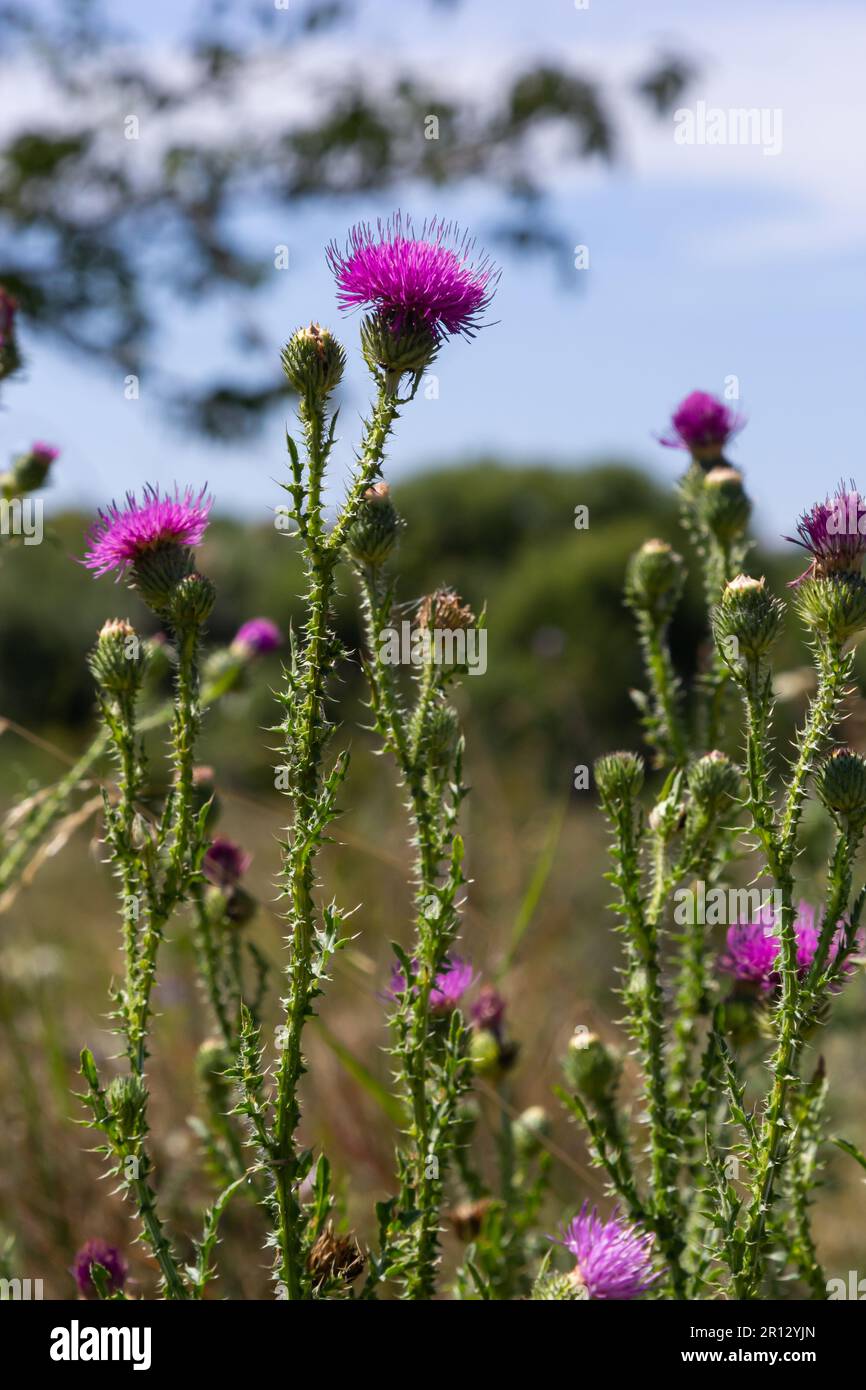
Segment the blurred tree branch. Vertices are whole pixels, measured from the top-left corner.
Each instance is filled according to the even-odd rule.
[[[37,11],[24,0],[0,2],[0,62],[58,92],[70,112],[69,126],[61,129],[55,119],[21,125],[0,144],[0,276],[36,327],[75,350],[133,373],[158,370],[160,295],[200,303],[230,292],[243,297],[235,322],[250,314],[253,295],[273,269],[271,255],[252,255],[236,228],[238,213],[259,206],[290,210],[314,199],[378,193],[412,182],[437,187],[481,179],[499,194],[510,213],[496,228],[499,237],[521,250],[561,257],[567,248],[545,208],[545,187],[537,172],[538,137],[555,132],[562,166],[590,158],[614,160],[618,135],[601,85],[564,62],[519,70],[495,96],[457,103],[440,95],[435,77],[336,75],[330,85],[319,83],[302,117],[274,116],[270,128],[259,128],[242,113],[243,96],[275,63],[292,78],[314,37],[356,22],[357,0],[312,0],[302,8],[279,12],[273,3],[207,1],[197,7],[195,26],[168,62],[156,62],[150,48],[127,40],[97,0],[60,0]],[[183,422],[217,437],[250,434],[284,388],[270,372],[250,382],[250,349],[258,346],[251,332],[230,347],[241,350],[244,367],[196,394],[161,375],[158,387]],[[635,80],[634,91],[656,116],[671,109],[692,75],[683,60],[666,57]],[[191,130],[204,106],[219,113],[218,129],[207,137],[166,139],[133,160],[123,126],[132,112],[143,129]],[[425,121],[431,113],[439,120],[438,139],[425,138]]]

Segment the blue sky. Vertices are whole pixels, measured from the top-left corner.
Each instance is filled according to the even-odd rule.
[[[492,324],[473,344],[452,343],[439,359],[439,399],[420,399],[404,413],[388,470],[395,479],[420,466],[483,452],[572,463],[616,454],[674,478],[680,459],[652,441],[676,401],[695,386],[719,392],[734,375],[749,422],[732,455],[747,471],[761,529],[770,536],[790,529],[792,517],[843,474],[858,475],[866,422],[863,382],[866,210],[860,138],[866,111],[860,67],[866,44],[866,13],[858,3],[758,0],[715,7],[678,0],[650,4],[593,1],[581,12],[571,0],[466,0],[458,9],[369,1],[355,30],[322,38],[313,56],[331,74],[407,63],[436,72],[457,90],[494,94],[500,77],[546,54],[596,73],[606,82],[625,133],[622,160],[615,168],[562,168],[554,138],[537,151],[556,222],[572,243],[589,246],[588,271],[506,255]],[[94,505],[145,480],[210,482],[224,511],[262,518],[278,499],[271,483],[284,466],[279,418],[251,445],[218,447],[171,430],[146,379],[139,402],[124,401],[121,382],[37,342],[28,342],[28,377],[8,389],[0,422],[0,458],[35,436],[63,447],[50,506]],[[433,200],[428,190],[404,189],[397,198],[311,208],[288,219],[263,210],[245,220],[244,240],[290,247],[290,267],[270,283],[253,312],[275,354],[293,326],[308,319],[339,320],[321,247],[358,218],[386,214],[397,201],[418,217],[442,211],[484,235],[503,211],[487,188],[472,187]],[[695,58],[702,73],[683,106],[755,107],[781,111],[782,149],[772,157],[756,146],[678,146],[672,121],[648,123],[629,93],[630,80],[653,56],[670,48]],[[226,304],[194,312],[165,305],[166,364],[184,379],[201,382],[226,359],[220,354],[231,308]],[[138,39],[157,63],[172,64],[172,37],[194,5],[153,1],[140,14]],[[365,372],[356,350],[357,321],[342,329],[352,355],[338,459],[347,468],[366,394]],[[285,73],[273,72],[250,97],[249,120],[268,120],[268,101],[287,100]],[[11,109],[26,112],[34,96],[22,72]]]

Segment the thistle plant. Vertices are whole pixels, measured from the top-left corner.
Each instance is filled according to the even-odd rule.
[[[113,572],[126,579],[172,634],[175,672],[170,752],[172,779],[160,813],[153,820],[144,814],[141,795],[145,782],[145,762],[137,719],[137,704],[144,676],[145,648],[132,626],[121,618],[104,624],[90,658],[100,710],[117,767],[117,797],[104,793],[105,841],[118,883],[123,927],[124,979],[113,992],[113,1020],[124,1049],[128,1069],[103,1087],[90,1049],[82,1053],[82,1067],[93,1126],[106,1140],[101,1150],[124,1191],[135,1204],[143,1235],[160,1269],[164,1296],[175,1300],[200,1295],[207,1272],[204,1258],[196,1274],[185,1273],[157,1212],[156,1195],[151,1184],[153,1162],[148,1145],[148,1092],[146,1076],[152,1010],[159,951],[169,920],[187,898],[204,856],[206,806],[197,811],[194,778],[195,746],[200,724],[199,655],[201,632],[215,601],[214,585],[194,568],[193,548],[203,539],[211,500],[190,490],[166,496],[149,487],[142,502],[129,495],[123,508],[113,504],[92,527],[84,563],[98,576]]]
[[[304,1072],[303,1033],[325,982],[331,958],[346,942],[344,909],[317,901],[317,856],[338,813],[338,798],[348,770],[348,752],[327,759],[332,729],[329,682],[342,651],[331,621],[337,568],[369,507],[382,498],[381,470],[389,437],[402,407],[414,397],[423,374],[449,333],[471,334],[490,296],[492,273],[487,264],[473,265],[466,241],[453,244],[449,227],[434,222],[417,233],[399,216],[384,225],[355,227],[344,250],[332,243],[327,254],[343,309],[365,308],[360,347],[375,384],[375,400],[359,447],[355,472],[334,522],[327,524],[322,490],[335,439],[337,416],[330,400],[343,375],[346,354],[330,331],[315,324],[297,330],[283,351],[283,367],[298,400],[301,447],[288,435],[290,470],[285,511],[303,555],[307,583],[303,626],[294,640],[281,697],[279,788],[291,799],[291,820],[282,843],[281,897],[285,902],[288,953],[287,993],[272,1095],[265,1089],[260,1032],[245,1009],[236,1078],[243,1092],[239,1109],[248,1119],[251,1138],[273,1183],[268,1202],[272,1223],[278,1293],[289,1300],[329,1296],[330,1283],[318,1277],[316,1251],[326,1234],[332,1204],[328,1162],[322,1154],[310,1179],[313,1197],[307,1202],[301,1189],[310,1175],[314,1156],[299,1140],[300,1111],[299,1084]],[[405,985],[399,996],[406,1002],[417,988],[421,1003],[411,1016],[424,1023],[424,1035],[411,1044],[418,1056],[425,1054],[435,970],[442,965],[453,940],[453,901],[461,881],[457,849],[449,888],[434,882],[441,856],[430,811],[424,810],[425,897],[442,904],[443,924],[429,927],[417,965],[404,955]],[[434,1261],[436,1184],[424,1179],[424,1213],[418,1247],[420,1279],[426,1289]],[[416,1122],[429,1152],[431,1116],[422,1070],[414,1081]],[[427,709],[436,703],[432,676],[424,697],[424,713],[411,738],[428,739]],[[452,1052],[458,1046],[457,1028],[450,1031]]]
[[[667,543],[649,541],[628,566],[626,600],[636,617],[649,690],[639,701],[654,767],[667,770],[646,811],[644,760],[632,752],[611,753],[596,763],[595,781],[611,833],[611,873],[624,948],[622,1001],[641,1072],[647,1142],[645,1159],[623,1112],[617,1056],[595,1036],[577,1037],[567,1059],[564,1098],[587,1132],[591,1151],[630,1226],[619,1259],[627,1277],[627,1249],[640,1249],[653,1278],[616,1294],[592,1290],[594,1225],[582,1214],[583,1247],[568,1245],[578,1264],[572,1276],[593,1297],[765,1297],[785,1275],[799,1279],[810,1297],[827,1297],[811,1224],[811,1207],[826,1137],[824,1107],[827,1084],[823,1061],[806,1073],[809,1038],[831,1018],[833,999],[852,977],[860,945],[859,924],[866,890],[855,885],[855,858],[866,828],[866,758],[836,742],[845,698],[850,694],[854,639],[866,625],[864,502],[851,484],[803,515],[795,538],[811,557],[807,571],[792,585],[792,604],[813,652],[817,683],[789,765],[777,758],[773,733],[773,649],[788,615],[762,577],[742,573],[750,508],[741,477],[721,456],[728,438],[741,423],[722,403],[695,392],[674,416],[674,433],[663,442],[687,446],[693,459],[681,487],[686,528],[701,568],[715,655],[688,693],[677,678],[667,643],[667,628],[683,590],[684,563]],[[813,907],[797,881],[803,811],[809,796],[821,805],[834,834],[820,908]],[[697,906],[709,892],[738,909],[712,917]],[[726,688],[738,690],[743,709],[741,734],[724,698]],[[715,951],[710,927],[728,925],[723,950]],[[745,872],[754,887],[745,893],[733,887]]]

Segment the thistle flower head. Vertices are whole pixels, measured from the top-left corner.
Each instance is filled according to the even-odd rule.
[[[148,603],[157,608],[165,607],[177,585],[192,569],[191,548],[199,544],[206,530],[212,501],[203,488],[197,495],[190,487],[182,492],[176,488],[173,495],[161,495],[158,488],[147,485],[141,503],[130,492],[122,508],[113,502],[106,511],[102,511],[87,535],[89,545],[83,563],[98,576],[115,571],[119,578],[131,570],[134,583]]]
[[[397,544],[402,523],[391,498],[389,485],[384,481],[378,481],[366,489],[360,502],[357,514],[347,533],[346,549],[350,557],[359,565],[377,567],[384,563]]]
[[[860,574],[866,549],[866,500],[857,490],[852,480],[848,488],[841,480],[835,493],[802,514],[797,525],[797,536],[787,536],[786,539],[806,550],[811,557],[811,562],[803,574],[791,582],[791,587],[797,587],[807,578],[842,573]]]
[[[611,1101],[616,1091],[622,1069],[622,1059],[618,1052],[609,1049],[597,1035],[584,1028],[579,1028],[572,1035],[563,1064],[565,1075],[571,1086],[583,1097],[595,1105],[601,1105]]]
[[[661,1275],[661,1271],[654,1272],[652,1262],[654,1235],[643,1231],[619,1216],[616,1209],[606,1223],[600,1218],[595,1207],[585,1201],[579,1213],[569,1225],[563,1228],[560,1243],[574,1256],[576,1263],[572,1276],[574,1283],[585,1289],[589,1299],[622,1301],[634,1299],[652,1287]]]
[[[709,532],[722,544],[729,544],[744,534],[751,511],[751,504],[744,488],[742,475],[738,470],[726,465],[715,465],[705,474],[703,488],[698,497],[698,508],[701,519]]]
[[[781,983],[781,942],[777,929],[777,918],[772,905],[766,905],[753,921],[731,925],[726,934],[726,948],[719,960],[719,968],[732,975],[739,982],[757,986],[762,993],[769,993]],[[797,949],[797,970],[801,977],[808,973],[815,958],[820,936],[819,917],[814,906],[802,899],[798,905],[794,926]],[[845,937],[845,925],[839,922],[829,945],[828,959],[831,963],[838,954]],[[846,962],[845,973],[854,968]]]
[[[494,294],[498,274],[486,255],[474,260],[474,243],[454,227],[437,219],[425,223],[416,235],[411,219],[398,213],[386,222],[378,222],[375,232],[368,224],[358,224],[352,229],[344,252],[334,242],[327,248],[327,260],[338,285],[338,300],[343,311],[361,307],[376,311],[395,335],[426,327],[436,340],[456,333],[470,338],[477,330],[480,318]]]
[[[740,574],[726,584],[719,603],[713,608],[711,618],[714,638],[723,655],[730,662],[741,655],[754,661],[766,653],[778,637],[784,620],[784,607],[767,589],[765,579]]]
[[[464,995],[474,982],[475,976],[471,964],[455,954],[450,954],[446,959],[442,969],[436,973],[435,980],[430,992],[429,1001],[431,1010],[438,1014],[447,1014],[455,1009]],[[406,992],[406,977],[398,964],[392,968],[390,984],[385,996],[393,1001]],[[418,962],[413,958],[412,965],[413,971],[417,970]]]
[[[626,577],[626,600],[637,612],[646,612],[659,621],[670,616],[681,596],[686,575],[682,557],[666,542],[656,538],[648,539],[629,559]]]
[[[494,986],[486,985],[480,991],[477,999],[471,1009],[471,1016],[473,1024],[477,1029],[490,1032],[498,1037],[501,1033],[506,1010],[506,1001]]]
[[[251,856],[242,849],[240,845],[225,837],[216,837],[212,841],[205,854],[203,862],[203,872],[210,881],[220,887],[229,888],[236,886],[251,864]]]
[[[329,1221],[312,1246],[308,1258],[308,1269],[312,1277],[314,1287],[318,1289],[332,1280],[348,1285],[352,1283],[364,1269],[366,1257],[356,1237],[351,1233],[339,1234],[334,1231],[333,1223]]]
[[[733,411],[723,402],[706,392],[695,390],[683,400],[672,415],[670,433],[658,437],[664,446],[688,450],[698,462],[708,462],[720,459],[727,441],[744,426],[745,418]]]
[[[453,588],[445,587],[437,590],[423,599],[418,612],[418,623],[421,628],[432,630],[466,630],[474,624],[475,616],[471,608],[461,603],[459,595]]]
[[[79,1291],[86,1298],[92,1299],[97,1297],[97,1290],[94,1284],[91,1273],[93,1265],[97,1264],[107,1271],[109,1291],[116,1292],[123,1289],[127,1274],[127,1264],[120,1251],[100,1238],[90,1238],[76,1254],[72,1269]]]
[[[309,326],[297,329],[283,350],[281,358],[283,367],[290,384],[299,395],[323,399],[340,383],[345,365],[345,350],[331,332],[312,321]]]
[[[232,654],[247,658],[269,654],[281,646],[283,639],[280,630],[272,620],[262,617],[247,620],[238,630],[231,644]]]

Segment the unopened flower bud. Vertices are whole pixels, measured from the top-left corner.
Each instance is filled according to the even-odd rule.
[[[36,490],[44,484],[52,465],[59,455],[59,450],[49,445],[35,442],[29,451],[16,458],[9,473],[4,476],[4,490],[16,497]]]
[[[173,593],[170,606],[170,615],[173,622],[180,629],[201,626],[211,614],[216,598],[216,587],[208,577],[195,572],[188,575],[179,582]]]
[[[563,1068],[567,1079],[576,1092],[596,1107],[607,1105],[613,1100],[622,1070],[622,1061],[618,1054],[607,1047],[597,1035],[585,1029],[579,1029],[572,1035],[563,1064]]]
[[[135,695],[141,686],[146,666],[146,655],[145,650],[133,627],[123,619],[112,619],[105,623],[99,633],[96,644],[88,659],[91,672],[100,687],[106,694],[117,697]]]
[[[469,1053],[472,1070],[479,1076],[494,1076],[500,1071],[500,1044],[494,1033],[484,1029],[474,1030],[471,1035]]]
[[[742,778],[740,771],[727,755],[717,749],[696,760],[689,770],[687,776],[688,788],[695,803],[702,808],[717,810],[727,801],[740,795]]]
[[[740,656],[754,660],[767,652],[779,635],[784,617],[784,606],[768,591],[764,577],[755,578],[741,574],[727,584],[720,601],[712,611],[712,626],[717,645],[734,659]]]
[[[347,533],[346,549],[351,558],[360,565],[375,567],[383,564],[397,544],[402,522],[391,499],[388,483],[381,481],[374,484],[365,491],[356,517]]]
[[[794,591],[794,604],[801,619],[807,627],[834,642],[843,643],[866,627],[866,580],[860,574],[837,572],[825,576],[820,575],[802,580]]]
[[[738,470],[728,466],[716,466],[707,471],[699,502],[699,514],[702,521],[712,535],[722,544],[729,544],[744,534],[751,511],[751,503],[744,489],[742,476]]]
[[[532,1106],[523,1111],[513,1123],[512,1132],[516,1151],[521,1158],[527,1159],[533,1157],[542,1149],[544,1139],[549,1136],[551,1127],[547,1111],[542,1106]]]
[[[108,1086],[105,1095],[106,1107],[114,1120],[121,1138],[128,1141],[140,1138],[142,1124],[146,1109],[148,1093],[145,1083],[141,1078],[133,1075],[115,1077]]]
[[[337,386],[342,378],[345,366],[345,352],[342,346],[329,330],[322,328],[318,323],[312,323],[307,327],[298,328],[284,348],[281,357],[283,367],[290,384],[299,395],[323,399]]]
[[[658,620],[666,619],[676,606],[681,595],[685,578],[685,570],[682,558],[667,542],[657,539],[649,539],[631,557],[627,568],[626,585],[626,596],[630,605],[639,612],[646,612]]]
[[[644,779],[644,761],[639,755],[626,751],[619,751],[601,756],[594,764],[594,773],[596,785],[603,800],[615,805],[630,804],[639,794],[642,788]]]
[[[857,822],[866,821],[866,758],[848,748],[836,748],[817,773],[815,784],[817,795],[829,811]]]

